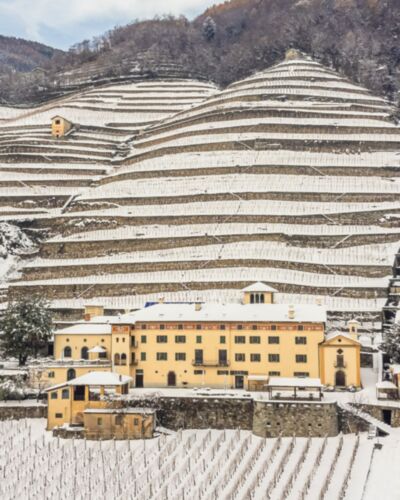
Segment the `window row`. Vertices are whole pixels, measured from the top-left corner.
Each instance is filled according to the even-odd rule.
[[[303,336],[295,336],[295,345],[307,345],[307,337]],[[280,344],[280,336],[268,336],[267,340],[268,344]],[[156,343],[168,343],[168,335],[156,335]],[[246,344],[246,336],[234,336],[234,344]],[[261,336],[250,336],[248,340],[250,344],[261,344]],[[186,343],[186,335],[175,335],[175,343]],[[220,336],[219,341],[222,344],[226,344],[226,336]],[[196,343],[201,344],[202,342],[202,336],[196,336]],[[143,335],[141,337],[141,343],[147,343],[147,336]]]
[[[85,346],[81,348],[80,353],[80,359],[87,360],[89,359],[89,347]],[[66,358],[71,358],[72,356],[72,349],[70,346],[66,346],[63,350],[63,357]],[[105,349],[103,352],[98,353],[98,357],[101,359],[106,359],[107,357],[107,353]]]
[[[197,330],[208,329],[201,324],[191,325],[185,325],[181,324],[175,325],[169,325],[162,324],[158,325],[154,325],[154,329],[164,330],[169,328],[174,329],[182,330],[187,329],[195,329]],[[256,330],[261,329],[268,329],[273,331],[279,329],[277,325],[266,325],[260,328],[258,325],[248,325],[238,324],[233,326],[232,330],[233,329],[241,330],[246,329]],[[289,325],[291,326],[285,325],[283,329],[295,329],[299,331],[304,331],[305,329],[304,325]],[[222,324],[217,326],[219,330],[227,330],[227,325]],[[141,330],[147,330],[149,325],[142,324],[140,327]]]
[[[295,363],[308,363],[307,355],[303,354],[295,354]],[[168,361],[168,352],[156,352],[156,361]],[[250,362],[261,362],[262,360],[261,354],[257,353],[250,353]],[[280,354],[268,354],[268,362],[274,363],[275,362],[280,362]],[[246,353],[235,353],[235,362],[246,362]],[[186,361],[186,353],[182,352],[176,352],[175,355],[175,361]],[[145,352],[141,352],[140,357],[141,361],[147,361],[147,356]],[[195,358],[199,357],[195,353]]]

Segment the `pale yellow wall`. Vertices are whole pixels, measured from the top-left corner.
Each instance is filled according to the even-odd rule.
[[[42,372],[40,380],[40,386],[44,388],[59,384],[67,381],[67,373],[70,368],[74,368],[77,378],[87,373],[94,371],[111,371],[111,363],[107,365],[82,365],[78,366],[74,365],[66,365],[62,366],[50,365],[41,368]]]
[[[320,345],[321,378],[322,384],[335,386],[335,375],[338,370],[344,371],[346,375],[346,386],[353,385],[357,387],[361,386],[360,375],[360,345],[353,343],[345,337],[339,337]],[[337,359],[337,350],[342,348],[344,358],[345,368],[339,368],[335,367]]]
[[[202,330],[195,329],[194,325],[184,325],[183,331],[166,325],[166,329],[160,330],[158,324],[151,325],[147,324],[147,330],[141,330],[141,324],[136,325],[136,337],[139,342],[138,355],[139,363],[136,369],[144,370],[144,387],[162,387],[167,385],[168,372],[175,371],[177,380],[177,386],[199,386],[204,385],[218,387],[234,387],[234,375],[219,375],[217,371],[246,371],[250,374],[257,375],[268,375],[270,371],[279,372],[282,377],[293,377],[295,372],[308,372],[310,377],[319,377],[319,344],[324,338],[324,324],[314,325],[310,324],[304,325],[305,331],[297,331],[297,324],[292,325],[282,324],[276,325],[281,329],[274,331],[270,330],[270,325],[262,324],[257,324],[257,330],[252,330],[253,324],[249,325],[243,324],[243,330],[238,330],[236,325],[225,324],[227,330],[220,330],[218,324],[204,324]],[[229,367],[192,366],[195,349],[203,349],[203,361],[218,361],[218,349],[227,349]],[[296,345],[295,336],[307,336],[307,345]],[[296,354],[307,354],[307,363],[297,363],[295,359]],[[280,336],[280,344],[268,344],[268,336]],[[280,362],[268,362],[268,354],[280,354]],[[175,335],[186,335],[186,344],[181,344],[175,342]],[[157,361],[157,352],[167,352],[167,361]],[[186,353],[186,361],[175,361],[176,352]],[[252,353],[261,355],[261,362],[251,362],[249,357]],[[156,339],[158,335],[167,335],[168,343],[157,343]],[[250,344],[250,336],[260,336],[261,344]],[[247,341],[243,344],[235,344],[235,336],[244,336]],[[238,353],[245,354],[245,362],[236,361],[234,356]],[[202,344],[196,343],[196,336],[202,336]],[[204,374],[198,375],[193,374],[195,370],[203,370]],[[141,352],[146,352],[146,361],[141,360]],[[220,336],[225,336],[226,344],[220,343]],[[146,336],[147,342],[143,343],[141,339],[142,334]],[[245,376],[245,387],[247,387],[247,376]],[[317,328],[312,330],[306,328]]]
[[[131,334],[130,336],[131,327],[128,325],[114,325],[112,328],[112,359],[114,371],[122,375],[131,376]],[[115,354],[120,354],[120,363],[119,365],[115,363]],[[122,364],[121,357],[122,353],[126,355],[126,364]]]
[[[85,413],[84,417],[85,437],[93,439],[109,439],[112,437],[116,439],[129,439],[150,438],[153,436],[154,422],[154,415],[132,414],[117,414],[122,417],[122,424],[119,425],[116,420],[116,414],[106,413]],[[101,423],[98,422],[101,418]]]
[[[60,117],[56,117],[56,118],[52,120],[52,136],[55,137],[63,137],[72,127],[72,125],[69,121],[64,119]],[[56,123],[58,121],[61,123]]]
[[[54,355],[55,359],[63,359],[67,360],[69,358],[63,358],[63,350],[65,346],[70,346],[72,350],[72,360],[77,360],[81,359],[81,349],[85,346],[90,349],[96,346],[101,346],[107,350],[107,359],[111,359],[110,353],[111,353],[111,333],[105,333],[100,335],[94,334],[56,334],[54,336]]]

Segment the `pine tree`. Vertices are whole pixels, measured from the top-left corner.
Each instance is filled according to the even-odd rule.
[[[393,363],[400,363],[400,323],[395,322],[387,332],[385,341],[382,348],[392,360]]]
[[[0,348],[5,356],[17,357],[20,365],[24,365],[29,356],[37,357],[40,350],[46,346],[52,334],[52,317],[47,301],[40,297],[36,296],[21,299],[14,302],[10,302],[3,316],[0,320]]]
[[[208,41],[212,40],[215,36],[217,27],[215,22],[213,18],[209,16],[205,20],[202,27],[204,37],[205,37],[207,41]]]

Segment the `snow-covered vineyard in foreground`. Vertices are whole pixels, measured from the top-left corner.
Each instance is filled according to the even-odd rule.
[[[0,422],[0,465],[2,472],[0,495],[2,499],[29,498],[33,500],[45,498],[64,500],[74,499],[133,498],[139,500],[176,498],[236,500],[255,499],[291,500],[338,499],[359,500],[394,499],[400,485],[396,469],[400,456],[399,434],[380,439],[384,447],[380,450],[374,449],[374,440],[369,440],[365,434],[357,436],[353,434],[328,438],[258,438],[248,431],[232,430],[192,430],[163,435],[150,440],[89,442],[84,440],[60,440],[44,430],[46,421],[38,420]]]
[[[0,117],[0,175],[0,220],[8,220],[33,230],[46,230],[47,239],[41,243],[40,254],[26,265],[17,281],[11,281],[2,299],[36,290],[48,297],[64,319],[72,310],[75,317],[81,316],[83,302],[102,302],[108,312],[139,307],[159,294],[167,300],[231,300],[235,291],[262,279],[279,291],[278,300],[292,298],[307,303],[320,302],[328,307],[330,320],[341,321],[355,317],[370,324],[379,321],[379,312],[385,301],[394,257],[400,247],[400,128],[395,121],[391,104],[316,62],[293,54],[287,60],[219,91],[213,84],[194,80],[168,79],[106,86],[79,92],[37,110],[27,110],[18,116],[6,108]],[[50,135],[50,119],[57,113],[77,125],[67,136],[54,141]]]

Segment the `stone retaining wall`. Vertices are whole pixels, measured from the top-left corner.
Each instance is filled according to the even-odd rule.
[[[360,405],[361,410],[369,414],[380,421],[384,422],[383,411],[391,411],[391,425],[394,427],[400,427],[400,407],[394,407],[389,405],[385,405],[383,401],[382,404],[378,405],[364,404]]]
[[[15,402],[15,404],[0,405],[0,421],[5,420],[13,419],[38,418],[47,418],[47,406],[39,404],[37,405],[31,405],[29,406],[22,403]]]

